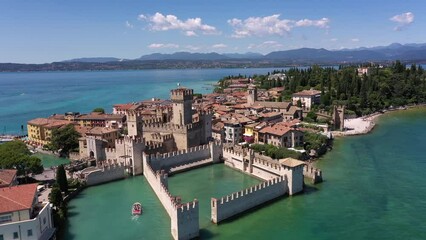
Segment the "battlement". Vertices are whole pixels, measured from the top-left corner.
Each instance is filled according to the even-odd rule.
[[[122,138],[116,139],[115,141],[116,145],[131,144],[129,145],[136,143],[144,143],[144,139],[142,137],[132,136],[125,136]]]
[[[253,164],[272,169],[279,171],[286,167],[284,166],[278,162],[276,163],[267,160],[255,158],[253,160]]]
[[[304,177],[310,178],[314,184],[317,183],[322,182],[323,180],[322,171],[319,169],[315,168],[311,166],[305,165],[303,169],[303,173]]]
[[[115,169],[124,167],[124,163],[120,162],[122,163],[113,162],[115,163],[109,164],[103,164],[102,167],[102,172],[114,170]]]
[[[236,215],[249,209],[260,205],[278,197],[282,196],[288,192],[287,181],[286,176],[278,176],[278,177],[265,181],[261,183],[245,189],[241,191],[232,193],[232,194],[224,196],[218,199],[216,198],[211,198],[211,220],[216,223]]]
[[[142,115],[139,111],[131,110],[127,110],[126,112],[126,116],[129,117],[135,118],[136,117],[141,117],[142,119]]]
[[[279,176],[279,177],[269,180],[263,182],[245,189],[238,192],[235,192],[231,194],[222,197],[218,199],[214,198],[211,199],[217,204],[225,204],[236,199],[241,198],[266,188],[273,185],[281,183],[286,181],[285,176]]]
[[[215,113],[213,111],[209,109],[210,110],[200,110],[198,111],[200,115],[204,116],[208,115],[212,115]]]
[[[170,97],[172,101],[180,101],[191,100],[192,102],[193,96],[193,89],[179,88],[178,89],[174,89],[170,91]]]
[[[187,128],[186,126],[182,126],[168,123],[144,123],[143,126],[144,132],[165,132],[170,133],[177,132],[182,133],[186,132]]]
[[[179,204],[175,205],[177,210],[181,212],[190,211],[192,211],[194,209],[198,209],[199,205],[199,203],[197,199],[195,199],[191,202],[188,202],[183,204]]]
[[[162,117],[152,117],[150,118],[144,118],[143,121],[144,124],[162,123],[163,122]]]
[[[162,154],[159,153],[155,154],[151,154],[146,158],[150,161],[162,161],[167,160],[173,157],[195,152],[202,151],[209,149],[210,146],[207,143],[206,145],[202,145],[193,147],[186,149],[170,152]]]
[[[152,150],[161,149],[163,147],[163,143],[155,142],[151,141],[147,141],[146,144],[145,149],[148,150]]]
[[[173,134],[169,133],[168,134],[152,133],[151,136],[152,139],[155,140],[162,141],[160,142],[166,141],[172,139],[173,139]]]
[[[117,149],[116,151],[116,148],[105,148],[105,151],[108,153],[116,153]]]
[[[233,155],[237,157],[242,157],[245,155],[241,152],[237,152],[235,151],[231,148],[225,148],[225,146],[223,149],[224,153],[225,156],[225,153]]]

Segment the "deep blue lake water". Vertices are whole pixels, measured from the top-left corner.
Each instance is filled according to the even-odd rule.
[[[175,70],[144,70],[136,71],[58,72],[0,73],[0,134],[9,133],[21,134],[21,124],[25,127],[24,132],[26,132],[26,122],[31,119],[39,117],[47,117],[55,113],[62,114],[69,111],[88,112],[97,107],[104,107],[108,112],[112,110],[112,104],[140,101],[156,97],[165,99],[169,97],[169,90],[176,87],[178,82],[182,86],[193,88],[196,93],[211,93],[214,88],[210,85],[215,83],[224,76],[241,74],[243,75],[264,74],[275,69],[261,68],[263,69],[197,69]]]

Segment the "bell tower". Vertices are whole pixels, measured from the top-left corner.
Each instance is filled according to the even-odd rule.
[[[253,88],[249,88],[247,91],[248,95],[247,93],[247,104],[252,105],[257,101],[257,88],[253,87],[255,88],[251,87]]]

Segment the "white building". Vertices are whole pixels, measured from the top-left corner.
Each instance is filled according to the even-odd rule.
[[[312,90],[304,90],[300,92],[294,93],[292,96],[293,105],[296,105],[296,107],[299,100],[300,100],[302,105],[303,110],[310,111],[313,104],[320,104],[321,92],[321,91],[310,89]]]
[[[242,127],[240,123],[231,121],[226,121],[224,122],[225,136],[225,142],[234,144],[238,144],[241,141],[242,137]]]
[[[53,221],[50,203],[38,203],[37,188],[38,184],[27,184],[25,185],[21,185],[3,188],[0,189],[0,240],[18,239],[25,240],[47,240],[55,238],[55,229],[53,226]]]

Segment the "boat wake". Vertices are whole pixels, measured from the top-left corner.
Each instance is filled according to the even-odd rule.
[[[138,219],[139,221],[139,216],[141,215],[133,215],[131,218],[131,220],[135,222],[139,222]]]

